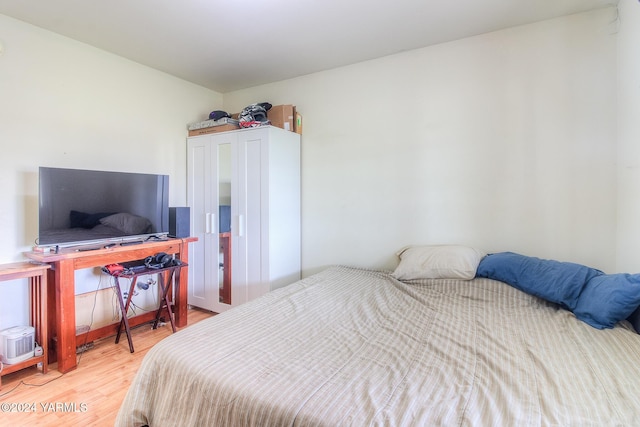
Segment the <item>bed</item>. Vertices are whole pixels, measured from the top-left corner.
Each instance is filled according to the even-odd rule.
[[[441,278],[404,278],[396,272],[374,271],[338,265],[187,328],[159,342],[147,354],[121,406],[116,421],[116,426],[437,426],[628,426],[640,424],[640,338],[628,320],[617,321],[613,327],[599,329],[581,320],[561,304],[530,294],[502,281],[478,276]]]

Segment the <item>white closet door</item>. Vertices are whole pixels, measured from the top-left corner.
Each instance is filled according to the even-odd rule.
[[[224,263],[222,257],[220,235],[220,203],[230,203],[232,208],[236,197],[233,181],[236,172],[237,155],[235,145],[236,138],[234,134],[223,133],[216,135],[211,135],[193,138],[188,141],[188,203],[191,208],[191,234],[199,239],[194,244],[190,265],[188,304],[219,313],[227,310],[233,306],[246,302],[246,298],[233,299],[233,289],[235,285],[235,277],[231,281],[231,301],[226,301],[223,297],[223,263],[227,267],[233,264],[228,261]],[[243,285],[241,278],[237,285],[242,289]],[[225,194],[224,188],[229,188],[229,194]],[[233,242],[233,235],[230,240],[233,249]]]
[[[210,310],[215,311],[216,279],[212,273],[210,266],[213,248],[217,246],[216,237],[210,230],[212,223],[211,214],[214,210],[212,203],[213,199],[211,195],[213,191],[210,176],[211,165],[216,163],[212,156],[215,152],[211,147],[210,137],[202,137],[190,140],[188,146],[188,166],[189,174],[188,193],[187,197],[190,210],[191,235],[199,239],[193,245],[192,255],[189,260],[190,268],[188,295],[188,304]]]
[[[246,204],[247,230],[247,292],[249,301],[265,293],[262,289],[265,279],[262,274],[263,258],[264,254],[262,246],[262,238],[263,234],[262,223],[262,216],[261,212],[262,208],[263,196],[261,189],[262,179],[262,158],[261,153],[264,146],[261,139],[254,139],[247,142],[246,162],[247,166],[247,191]]]
[[[238,149],[238,181],[237,214],[238,234],[235,247],[238,251],[237,256],[234,252],[234,277],[242,277],[245,289],[235,289],[238,300],[248,301],[260,295],[260,288],[263,282],[261,271],[262,260],[261,245],[261,180],[262,174],[261,155],[263,140],[265,134],[261,128],[239,134]],[[242,260],[239,264],[236,260]]]

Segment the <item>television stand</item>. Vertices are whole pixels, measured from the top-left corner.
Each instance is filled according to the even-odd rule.
[[[49,333],[49,362],[58,361],[58,369],[62,374],[77,368],[76,349],[82,343],[116,335],[119,322],[76,335],[75,304],[75,270],[144,259],[159,252],[164,252],[183,262],[188,264],[189,243],[196,242],[196,237],[169,239],[165,241],[151,241],[132,246],[117,246],[82,252],[76,251],[72,248],[60,248],[57,253],[26,252],[25,256],[38,262],[50,264],[52,268],[48,272],[48,296],[47,300]],[[175,285],[174,302],[174,312],[176,327],[182,327],[187,324],[188,267],[180,275]],[[155,313],[146,313],[129,319],[130,326],[133,327],[153,320]]]

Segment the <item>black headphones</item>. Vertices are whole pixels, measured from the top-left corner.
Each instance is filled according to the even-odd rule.
[[[159,269],[172,266],[174,265],[178,265],[178,261],[173,259],[173,257],[164,252],[160,252],[152,256],[147,257],[145,260],[145,267],[152,269]]]

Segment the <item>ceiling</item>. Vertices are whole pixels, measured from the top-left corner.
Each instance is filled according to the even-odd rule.
[[[422,47],[501,29],[617,4],[617,0],[396,0],[391,3],[360,0],[118,0],[101,1],[80,0],[0,0],[0,13],[88,44],[222,93],[295,77]]]

